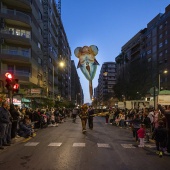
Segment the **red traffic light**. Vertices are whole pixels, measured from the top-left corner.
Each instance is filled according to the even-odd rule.
[[[17,83],[13,85],[13,92],[18,93],[19,91],[19,84]]]
[[[5,75],[6,78],[11,79],[13,78],[11,73],[8,73],[8,71]]]
[[[13,89],[15,90],[19,89],[19,84],[14,84]]]

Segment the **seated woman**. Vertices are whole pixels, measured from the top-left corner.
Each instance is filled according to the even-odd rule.
[[[34,132],[30,119],[27,117],[26,117],[20,122],[19,126],[20,124],[19,133],[18,131],[19,135],[19,136],[27,138],[31,136],[33,136],[33,132]]]

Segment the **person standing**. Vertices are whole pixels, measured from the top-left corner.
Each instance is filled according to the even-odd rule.
[[[146,125],[142,124],[141,124],[140,128],[137,132],[138,137],[140,141],[140,145],[139,143],[138,147],[144,147],[144,140],[145,134],[145,130],[144,126]]]
[[[82,132],[85,133],[86,131],[86,126],[88,115],[88,106],[84,104],[81,109],[79,114],[80,120],[81,118],[82,128]]]
[[[159,121],[158,123],[159,123],[158,127],[154,130],[153,135],[153,137],[151,138],[155,139],[157,151],[156,153],[160,156],[158,157],[162,157],[163,155],[164,150],[166,146],[167,138],[167,131],[165,127],[162,125],[164,125],[163,121]]]
[[[89,105],[88,114],[88,121],[89,129],[91,129],[92,131],[93,127],[93,120],[94,114],[94,110],[91,105],[90,107]]]
[[[4,149],[3,145],[4,146],[9,146],[11,145],[7,143],[6,138],[7,140],[8,127],[9,123],[10,123],[8,110],[7,109],[8,105],[7,101],[3,101],[5,102],[2,102],[2,107],[0,107],[0,149]]]
[[[11,104],[10,107],[10,113],[13,119],[11,133],[11,138],[15,138],[17,134],[17,128],[20,114],[18,112],[15,108],[14,104]]]
[[[140,129],[141,119],[139,118],[139,114],[136,114],[134,117],[133,121],[132,119],[133,129],[133,136],[136,140],[137,143],[138,141],[138,136],[137,131]]]

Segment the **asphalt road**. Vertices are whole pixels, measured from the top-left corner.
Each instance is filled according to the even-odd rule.
[[[128,129],[122,129],[118,127],[113,126],[109,124],[105,124],[105,119],[101,117],[94,117],[94,130],[87,129],[87,134],[82,134],[81,129],[81,123],[79,117],[76,121],[76,123],[72,123],[71,119],[67,118],[66,122],[62,123],[57,127],[50,127],[43,129],[38,130],[36,137],[32,138],[28,140],[23,140],[6,148],[6,149],[0,152],[0,170],[71,170],[146,170],[170,170],[170,156],[164,156],[160,159],[155,153],[155,145],[152,143],[146,144],[146,148],[138,148],[137,145],[132,136],[132,132]]]

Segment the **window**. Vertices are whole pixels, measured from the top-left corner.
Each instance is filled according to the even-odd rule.
[[[148,33],[147,38],[150,38],[151,36],[151,34],[149,34]]]
[[[168,40],[166,38],[165,43],[166,44],[168,44]]]
[[[42,49],[41,48],[41,45],[38,41],[38,48]]]
[[[40,34],[41,35],[42,35],[42,31],[40,27],[39,26],[38,30]]]
[[[20,36],[21,35],[21,31],[18,29],[16,29],[16,35]]]
[[[151,50],[148,50],[147,53],[148,55],[151,54]]]
[[[11,35],[14,34],[14,28],[9,28],[9,32]]]
[[[7,69],[10,73],[14,73],[14,65],[9,65],[8,64]]]
[[[152,61],[151,60],[151,58],[148,58],[148,62]]]
[[[163,54],[161,51],[159,54],[159,56],[160,58]]]
[[[38,57],[38,64],[42,65],[42,59]]]
[[[159,43],[159,48],[160,48],[164,45],[161,43],[163,42]]]
[[[160,34],[159,36],[160,40],[162,38],[162,34]]]
[[[161,26],[160,24],[159,29],[162,29],[162,25]]]
[[[49,57],[49,62],[52,63],[52,59],[53,58]]]

